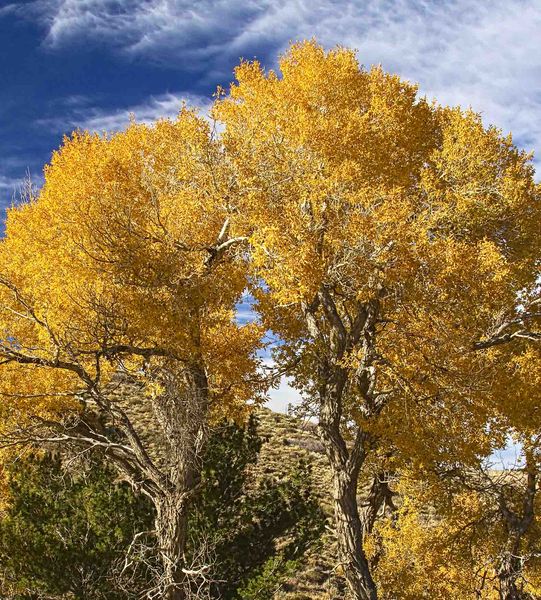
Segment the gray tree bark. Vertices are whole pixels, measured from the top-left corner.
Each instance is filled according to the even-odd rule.
[[[377,590],[363,546],[365,533],[359,510],[357,492],[360,472],[371,444],[370,436],[344,414],[344,402],[347,394],[356,396],[357,407],[368,419],[377,418],[388,396],[377,391],[375,366],[379,359],[375,348],[376,334],[376,324],[380,308],[379,299],[363,304],[358,304],[353,315],[341,314],[334,300],[330,289],[323,286],[313,303],[305,308],[305,316],[308,329],[314,339],[324,341],[324,350],[317,354],[319,389],[318,397],[319,415],[318,429],[332,471],[334,514],[340,560],[351,597],[355,600],[377,600]],[[354,350],[361,351],[363,358],[356,372],[352,372],[341,365],[343,358]],[[345,429],[355,438],[351,444],[346,443]]]
[[[161,369],[155,373],[155,378],[162,385],[163,393],[153,399],[154,414],[164,436],[166,444],[168,469],[165,490],[163,485],[158,496],[153,499],[156,509],[156,536],[163,567],[163,586],[166,600],[185,600],[189,582],[186,574],[185,549],[186,545],[188,512],[200,482],[202,454],[206,437],[206,423],[208,408],[208,384],[204,368],[193,366],[188,370],[184,370],[179,373],[173,370]]]
[[[526,600],[527,596],[524,595],[517,585],[517,580],[522,570],[520,559],[515,553],[518,552],[518,544],[513,543],[511,548],[506,549],[501,559],[497,574],[499,583],[499,594],[500,600]]]
[[[163,585],[166,600],[184,600],[185,596],[184,584],[186,579],[183,570],[187,528],[187,507],[182,494],[171,493],[156,502],[156,536],[163,568]]]
[[[357,478],[338,472],[333,476],[334,484],[333,494],[336,529],[341,563],[351,596],[355,600],[377,600],[377,589],[371,574],[370,567],[363,546],[364,534],[357,503]]]
[[[503,488],[499,494],[499,508],[507,530],[507,543],[501,555],[497,571],[497,575],[499,583],[499,592],[500,600],[525,600],[531,596],[524,593],[518,583],[523,571],[523,561],[521,555],[521,543],[523,538],[534,519],[535,499],[537,488],[537,464],[532,450],[526,450],[526,485],[520,511],[514,511],[507,503]]]

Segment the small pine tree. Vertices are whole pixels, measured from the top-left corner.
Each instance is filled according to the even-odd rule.
[[[9,468],[9,503],[4,517],[0,519],[0,592],[3,598],[27,600],[68,597],[83,600],[125,600],[138,596],[152,585],[152,573],[136,560],[123,578],[119,578],[119,568],[137,532],[150,532],[154,517],[152,504],[143,496],[137,496],[127,484],[115,481],[115,473],[108,468],[99,455],[92,456],[87,467],[74,473],[64,470],[60,458],[42,454],[15,462]],[[263,600],[273,597],[271,593],[295,567],[305,551],[322,534],[325,518],[310,488],[310,465],[303,461],[281,474],[280,479],[253,477],[252,467],[256,464],[261,446],[256,420],[252,418],[244,428],[227,422],[218,426],[210,438],[203,464],[203,476],[198,498],[191,513],[189,526],[188,563],[204,560],[208,561],[204,576],[210,583],[206,588],[212,598],[227,600]],[[207,556],[200,556],[203,548],[209,551]],[[194,580],[194,586],[200,587],[201,581]]]
[[[113,576],[112,569],[137,532],[151,527],[152,512],[146,498],[136,496],[126,484],[114,482],[113,474],[98,456],[91,457],[92,467],[74,475],[64,470],[58,457],[45,455],[31,457],[12,464],[9,469],[9,503],[5,514],[0,521],[0,591],[3,597],[28,600],[43,596],[54,597],[66,595],[87,600],[120,600],[125,598]]]
[[[215,432],[209,445],[203,470],[203,482],[200,498],[192,517],[191,530],[195,549],[205,543],[214,549],[214,564],[212,597],[227,600],[250,598],[248,589],[259,589],[259,600],[273,597],[268,590],[273,589],[289,574],[308,547],[320,537],[325,523],[325,517],[311,489],[310,464],[302,460],[296,465],[287,465],[279,478],[268,476],[254,480],[250,475],[250,467],[256,463],[261,445],[256,420],[252,418],[244,430],[232,424],[225,424]]]

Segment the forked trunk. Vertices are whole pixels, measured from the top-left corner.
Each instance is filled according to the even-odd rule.
[[[355,600],[377,600],[377,588],[371,575],[370,568],[363,546],[363,530],[358,508],[357,497],[357,476],[352,477],[347,473],[333,468],[333,492],[334,510],[336,529],[340,558],[346,581],[350,590],[351,597]]]
[[[328,347],[318,356],[319,404],[319,431],[332,472],[335,521],[340,559],[352,600],[377,600],[377,591],[363,547],[364,532],[357,500],[357,489],[360,471],[365,460],[370,436],[359,427],[352,428],[352,422],[344,413],[344,393],[350,389],[364,399],[368,416],[377,416],[382,407],[381,394],[377,394],[374,363],[378,357],[375,348],[375,333],[376,321],[379,310],[379,299],[357,306],[355,315],[342,315],[334,300],[332,288],[323,284],[314,301],[305,307],[305,317],[308,330],[315,340],[326,339]],[[343,364],[343,360],[361,349],[363,357],[353,376],[351,370]],[[347,431],[348,440],[353,433],[353,442],[348,444],[343,434]]]
[[[184,565],[184,557],[187,527],[187,508],[184,495],[174,492],[161,498],[156,504],[156,533],[163,569],[163,579],[164,599],[169,600],[184,600],[186,597]]]

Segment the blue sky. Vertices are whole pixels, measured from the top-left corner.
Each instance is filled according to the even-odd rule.
[[[276,57],[293,40],[315,37],[327,47],[339,44],[356,48],[363,65],[378,64],[420,84],[420,92],[443,103],[470,106],[483,113],[484,120],[514,133],[516,144],[541,154],[541,6],[539,0],[86,0],[0,0],[0,209],[9,205],[27,169],[38,185],[43,167],[65,134],[78,127],[98,131],[122,129],[132,112],[140,122],[176,114],[183,100],[206,107],[217,84],[226,86],[240,57],[260,59],[267,67],[275,67]],[[284,384],[273,395],[273,407],[282,408],[297,395]]]
[[[226,85],[239,58],[258,58],[270,68],[289,41],[315,36],[326,46],[341,44],[357,48],[361,62],[367,65],[378,63],[420,84],[421,93],[445,103],[469,106],[483,113],[485,120],[514,133],[516,142],[529,150],[541,147],[541,1],[529,0],[221,0],[0,0],[0,83],[0,206],[8,205],[27,168],[38,183],[42,167],[61,140],[62,134],[78,127],[98,130],[122,128],[132,111],[142,121],[176,114],[182,100],[205,106],[217,84]]]

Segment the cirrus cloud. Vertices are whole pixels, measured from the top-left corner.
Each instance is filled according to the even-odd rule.
[[[207,116],[211,103],[210,98],[189,93],[167,93],[150,97],[142,103],[125,107],[110,109],[104,109],[94,105],[91,98],[79,97],[69,97],[63,99],[64,109],[61,116],[46,117],[36,121],[36,126],[49,128],[52,132],[67,132],[78,129],[101,133],[105,131],[112,132],[121,130],[128,124],[132,115],[138,123],[152,123],[160,118],[173,118],[178,114],[183,104],[200,109],[200,114]]]
[[[326,46],[341,44],[357,48],[361,62],[367,65],[376,63],[420,84],[421,92],[444,103],[468,106],[483,113],[485,121],[514,132],[516,141],[529,150],[541,147],[541,23],[541,5],[535,0],[494,0],[489,3],[470,0],[367,0],[363,3],[351,0],[183,0],[35,0],[29,4],[13,3],[8,5],[9,13],[39,21],[45,30],[43,43],[51,49],[59,51],[70,44],[83,41],[107,46],[127,57],[178,65],[186,71],[198,70],[208,82],[218,82],[229,76],[232,66],[241,55],[250,58],[256,53],[264,60],[271,57],[270,67],[277,52],[284,50],[290,40],[316,37]]]

